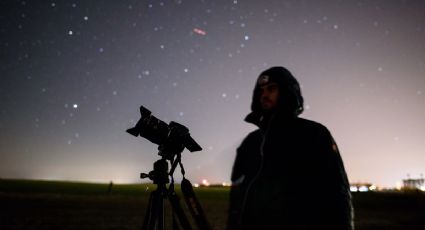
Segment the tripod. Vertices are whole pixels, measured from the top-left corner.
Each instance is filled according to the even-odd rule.
[[[166,184],[169,183],[168,174],[168,163],[166,159],[162,158],[154,163],[154,170],[148,174],[142,173],[140,178],[149,178],[157,185],[157,189],[155,191],[151,192],[142,230],[154,230],[158,229],[161,230],[165,229],[165,207],[164,200],[168,199],[171,203],[173,218],[173,225],[174,229],[179,229],[179,225],[185,230],[191,230],[192,228],[181,206],[177,195],[174,190],[174,183],[173,181],[167,190]],[[192,215],[194,217],[199,229],[206,230],[210,229],[200,205],[195,196],[191,185],[188,180],[184,179],[182,185],[182,189]],[[173,162],[171,172],[173,172],[177,164],[178,163],[182,166],[180,162]],[[184,172],[183,167],[181,172]]]
[[[180,205],[179,199],[174,190],[174,183],[173,174],[178,163],[180,167],[183,175],[183,180],[181,184],[182,191],[187,205],[192,216],[199,229],[204,230],[211,230],[202,210],[201,206],[195,195],[191,182],[184,178],[184,169],[181,160],[181,153],[186,148],[192,152],[202,150],[202,147],[190,136],[188,128],[176,122],[172,121],[168,125],[164,122],[153,116],[149,110],[140,105],[140,111],[141,117],[136,126],[127,130],[127,132],[134,136],[141,136],[158,145],[159,154],[162,158],[154,163],[154,169],[149,174],[141,173],[141,178],[149,178],[157,185],[157,189],[150,194],[148,206],[142,229],[147,230],[165,229],[165,210],[164,200],[167,199],[170,201],[173,213],[173,225],[174,229],[179,229],[178,224],[186,230],[192,230],[191,226],[185,215],[183,210]],[[168,164],[167,160],[169,160],[172,166],[170,172],[168,172]],[[172,180],[170,185],[167,190],[166,184],[170,182],[168,177]]]
[[[148,205],[148,210],[147,210],[142,229],[144,230],[165,229],[165,207],[164,200],[168,198],[172,206],[173,211],[176,215],[180,223],[184,229],[192,229],[181,207],[177,196],[172,184],[168,190],[165,184],[169,183],[168,174],[168,163],[164,158],[159,160],[154,163],[154,170],[147,175],[142,173],[141,178],[149,177],[157,187],[156,191],[151,192]]]

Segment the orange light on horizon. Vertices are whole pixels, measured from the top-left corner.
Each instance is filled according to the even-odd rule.
[[[211,184],[206,180],[208,179],[203,179],[202,181],[202,185],[204,186],[208,186]]]
[[[401,190],[403,186],[402,181],[401,183],[400,181],[396,183],[396,188],[397,190]]]

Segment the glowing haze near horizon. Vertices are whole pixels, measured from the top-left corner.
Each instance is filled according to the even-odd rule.
[[[396,182],[408,177],[420,177],[425,170],[425,2],[413,0],[349,1],[245,1],[241,0],[217,1],[2,1],[0,22],[1,60],[0,101],[0,178],[50,179],[106,182],[111,180],[118,183],[140,182],[139,173],[151,171],[154,160],[159,159],[155,145],[142,138],[136,138],[124,132],[139,119],[139,105],[145,105],[157,117],[167,122],[176,121],[187,126],[195,140],[203,147],[204,151],[193,153],[183,152],[183,161],[188,178],[195,184],[205,178],[212,183],[228,182],[236,148],[246,134],[256,127],[242,122],[249,109],[254,82],[261,71],[272,66],[281,65],[292,71],[302,85],[306,109],[301,117],[314,120],[328,126],[338,144],[351,182],[368,182],[383,186],[395,186]]]

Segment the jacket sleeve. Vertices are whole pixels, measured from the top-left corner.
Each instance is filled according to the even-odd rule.
[[[240,224],[240,220],[241,210],[243,199],[244,194],[243,183],[244,178],[243,165],[244,159],[242,148],[242,146],[236,150],[236,156],[232,170],[231,178],[232,184],[230,191],[229,197],[228,216],[226,230],[232,230],[239,229]]]
[[[261,142],[261,135],[258,130],[251,133],[243,140],[242,144],[238,147],[236,151],[236,155],[232,170],[231,178],[232,184],[229,196],[228,216],[226,229],[231,230],[240,229],[240,224],[242,208],[244,200],[247,187],[253,176],[257,171],[259,167],[260,156],[258,151],[255,150],[259,147],[259,143]]]
[[[320,147],[325,159],[324,166],[324,183],[325,189],[324,194],[319,195],[327,198],[322,200],[327,203],[321,204],[325,212],[322,213],[320,222],[328,228],[326,229],[353,230],[354,228],[354,213],[352,204],[352,200],[349,183],[342,159],[336,143],[329,131],[326,128],[325,131],[321,138]]]

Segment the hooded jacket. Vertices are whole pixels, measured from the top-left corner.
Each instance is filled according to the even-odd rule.
[[[298,82],[287,69],[280,67],[273,67],[261,73],[254,90],[251,112],[245,120],[260,127],[249,134],[238,148],[231,175],[232,185],[230,195],[229,210],[227,229],[268,229],[311,230],[324,229],[353,230],[353,211],[348,181],[344,166],[336,144],[331,134],[326,127],[316,122],[297,117],[303,110],[303,100]],[[279,88],[278,109],[270,114],[264,114],[261,110],[259,85],[273,81]]]

